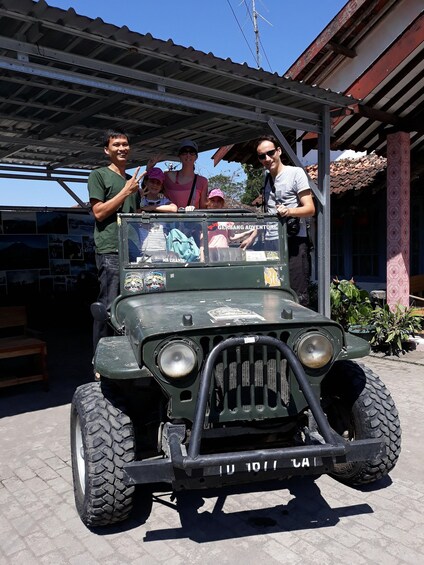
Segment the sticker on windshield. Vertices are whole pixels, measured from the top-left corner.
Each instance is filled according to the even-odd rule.
[[[281,285],[281,281],[279,277],[277,269],[273,267],[264,267],[264,281],[266,286],[271,287],[280,287]]]
[[[245,309],[224,306],[213,310],[208,311],[209,316],[210,316],[213,322],[225,322],[232,321],[230,322],[241,321],[263,321],[266,319],[253,311]]]
[[[275,223],[266,223],[262,224],[256,223],[234,222],[219,221],[217,224],[218,229],[231,229],[237,231],[245,231],[260,230],[267,229],[271,225],[272,227]]]
[[[124,283],[124,290],[128,292],[138,292],[142,291],[144,287],[142,274],[135,272],[126,273]]]
[[[145,274],[144,280],[145,290],[147,292],[156,292],[160,291],[165,290],[166,286],[166,277],[164,272],[157,271],[153,271]]]
[[[279,255],[277,251],[267,251],[269,250],[265,251],[267,261],[278,261],[279,259]]]
[[[254,250],[246,249],[246,252],[245,257],[247,262],[252,261],[267,261],[266,252],[262,250]]]

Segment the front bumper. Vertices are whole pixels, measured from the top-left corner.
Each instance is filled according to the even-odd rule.
[[[348,462],[363,461],[375,458],[383,450],[384,442],[374,439],[366,440],[346,441],[331,428],[319,402],[313,392],[302,366],[290,348],[281,341],[269,336],[247,336],[227,339],[214,347],[207,359],[200,380],[200,384],[194,420],[187,452],[185,443],[186,429],[184,425],[167,423],[164,429],[163,442],[164,457],[132,462],[124,466],[124,481],[128,484],[148,484],[162,482],[171,483],[175,489],[182,488],[195,488],[281,478],[294,475],[320,474],[331,472],[337,464]],[[214,364],[219,354],[225,349],[253,342],[276,347],[286,359],[305,397],[318,428],[320,440],[289,447],[205,454],[199,454]]]

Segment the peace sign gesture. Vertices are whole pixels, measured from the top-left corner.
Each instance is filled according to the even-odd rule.
[[[139,172],[141,167],[139,165],[135,171],[132,177],[128,180],[127,181],[124,187],[124,189],[128,194],[129,195],[135,193],[139,188],[140,182],[142,178],[146,175],[146,171],[145,171],[139,175]]]

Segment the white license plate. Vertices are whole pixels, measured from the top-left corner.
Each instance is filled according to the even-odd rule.
[[[271,460],[231,463],[219,466],[219,475],[222,476],[231,475],[244,472],[250,473],[267,472],[275,471],[279,468],[290,468],[305,469],[317,466],[317,457],[304,457],[302,458],[293,458],[288,461]]]

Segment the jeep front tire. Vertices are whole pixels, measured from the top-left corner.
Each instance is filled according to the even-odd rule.
[[[104,526],[125,520],[131,512],[135,487],[123,484],[123,465],[134,460],[135,450],[134,429],[131,421],[119,405],[111,389],[105,389],[103,383],[93,382],[78,387],[72,399],[71,412],[71,453],[76,507],[83,523],[89,527]]]
[[[351,361],[340,361],[335,364],[323,382],[323,408],[327,415],[331,427],[347,441],[366,439],[381,439],[384,443],[384,448],[381,454],[372,460],[353,462],[338,464],[332,475],[339,481],[352,486],[358,486],[376,481],[387,475],[394,467],[400,454],[401,444],[401,428],[397,410],[389,392],[377,375],[368,368]]]

